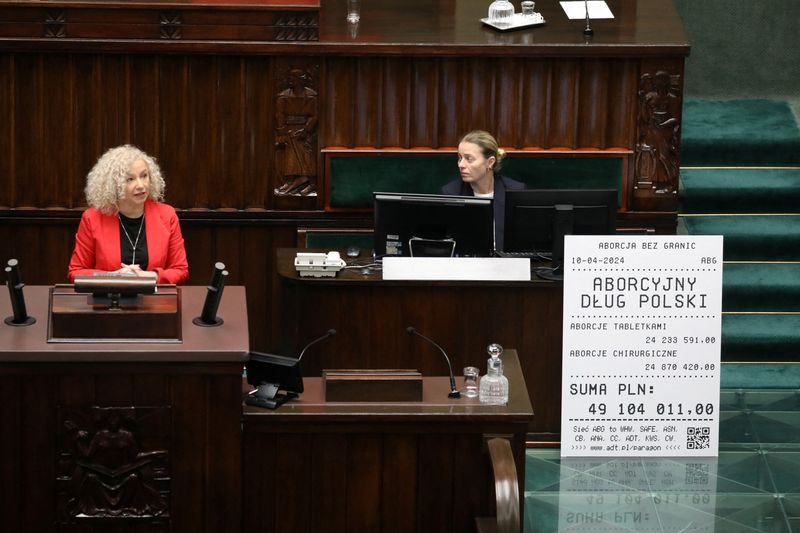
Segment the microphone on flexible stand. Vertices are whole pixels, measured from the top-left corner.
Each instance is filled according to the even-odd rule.
[[[583,31],[584,36],[589,36],[593,35],[594,31],[590,24],[590,18],[589,13],[588,0],[585,0],[585,15],[586,25]]]
[[[308,343],[301,351],[297,359],[298,363],[301,360],[305,352],[313,345],[337,334],[337,331],[331,327],[325,334],[314,340]]]
[[[444,350],[436,342],[424,335],[419,333],[414,327],[410,326],[406,328],[407,335],[416,335],[424,339],[435,346],[443,355],[448,366],[451,390],[448,395],[448,398],[454,399],[458,399],[461,397],[460,392],[456,389],[455,379],[449,358]]]

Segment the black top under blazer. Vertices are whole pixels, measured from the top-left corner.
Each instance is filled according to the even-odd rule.
[[[494,196],[493,200],[495,240],[495,250],[504,251],[505,196],[505,190],[519,190],[527,188],[525,184],[501,175],[502,176],[495,176],[494,183]],[[472,188],[469,184],[460,179],[458,179],[445,184],[441,189],[441,194],[460,196],[474,196]]]

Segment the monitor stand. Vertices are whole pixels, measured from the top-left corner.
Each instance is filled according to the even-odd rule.
[[[409,240],[410,257],[454,257],[454,253],[456,245],[456,241],[452,238],[436,239],[430,239],[413,236]]]
[[[290,400],[298,397],[297,393],[288,392],[285,394],[278,393],[278,385],[269,383],[262,383],[255,391],[247,395],[245,399],[246,404],[265,408],[274,409]]]
[[[574,224],[574,211],[572,205],[564,204],[560,204],[553,206],[556,212],[553,220],[552,243],[552,263],[550,268],[535,271],[536,275],[541,279],[553,281],[563,281],[564,241],[564,236],[573,234]]]

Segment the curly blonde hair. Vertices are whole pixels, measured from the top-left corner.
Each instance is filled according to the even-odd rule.
[[[496,172],[501,169],[503,160],[507,155],[506,151],[499,147],[498,143],[490,133],[482,130],[473,130],[463,136],[459,142],[467,142],[477,145],[481,150],[484,157],[487,158],[494,156],[496,160],[492,170]]]
[[[85,191],[87,203],[105,214],[114,214],[118,208],[118,202],[123,196],[127,174],[132,164],[139,160],[143,160],[149,169],[150,179],[149,199],[156,201],[162,201],[164,197],[165,182],[160,169],[155,159],[133,145],[122,145],[108,150],[99,159],[87,176]]]

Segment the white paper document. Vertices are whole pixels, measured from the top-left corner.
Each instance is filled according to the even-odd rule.
[[[586,2],[582,0],[575,1],[560,1],[562,7],[569,19],[585,19],[586,15],[586,5],[588,4],[589,15],[590,19],[613,19],[614,17],[610,9],[604,0],[593,0]]]
[[[383,280],[449,280],[472,281],[527,281],[531,280],[530,267],[530,259],[524,258],[452,258],[430,257],[383,257]]]
[[[720,356],[723,236],[617,236],[585,236],[565,236],[563,300],[562,409],[561,456],[586,457],[652,457],[717,456],[719,440]]]

